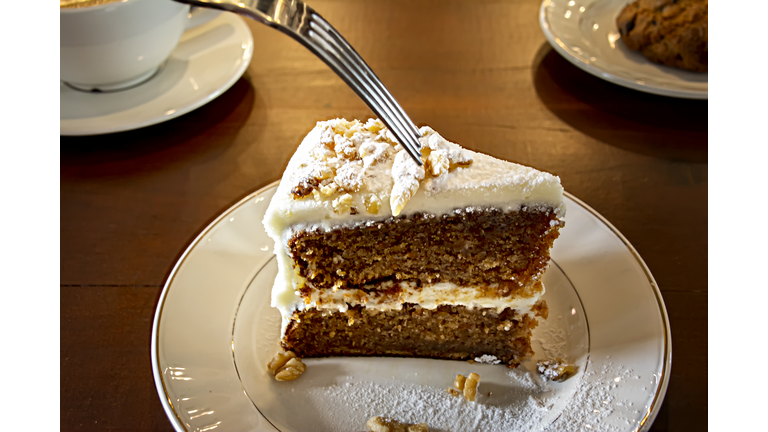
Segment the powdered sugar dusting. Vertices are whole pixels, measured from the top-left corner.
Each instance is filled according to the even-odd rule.
[[[548,358],[566,357],[567,335],[566,331],[562,322],[562,316],[553,317],[547,320],[543,320],[540,324],[540,327],[536,330],[537,340],[539,342],[543,352],[543,357]]]
[[[392,191],[390,197],[390,205],[394,216],[398,215],[413,196],[419,188],[421,180],[425,178],[425,170],[423,166],[418,166],[405,151],[400,151],[395,157],[391,172],[393,183]]]
[[[490,364],[497,364],[501,363],[501,359],[500,361],[496,356],[486,354],[479,357],[476,357],[474,360],[479,363]]]
[[[492,206],[506,211],[519,209],[521,205],[543,205],[556,211],[559,218],[564,217],[563,189],[558,178],[550,174],[467,150],[447,140],[429,127],[420,127],[423,167],[416,164],[381,121],[373,119],[364,122],[335,119],[318,123],[302,142],[287,166],[264,220],[268,234],[277,240],[279,233],[295,222],[314,222],[326,230],[345,220],[361,220],[373,217],[384,218],[399,214],[410,214],[422,212],[440,214],[469,205]],[[350,194],[353,201],[346,212],[332,206],[334,200],[345,193]],[[374,198],[383,202],[397,201],[391,206],[371,207],[364,204]]]
[[[633,370],[608,362],[597,368],[589,361],[585,367],[587,373],[581,372],[568,381],[573,385],[546,381],[537,373],[522,366],[511,371],[498,366],[483,366],[476,402],[468,402],[462,397],[451,396],[446,390],[452,383],[452,376],[446,376],[444,387],[417,383],[418,379],[398,379],[393,376],[391,380],[362,379],[339,375],[331,382],[302,378],[290,384],[290,406],[301,408],[301,419],[284,426],[291,430],[304,430],[309,427],[316,431],[355,431],[364,430],[365,421],[374,416],[386,416],[404,423],[426,423],[432,432],[462,431],[505,432],[540,431],[626,431],[628,426],[636,426],[642,409],[620,396],[620,388],[628,381],[641,379]],[[313,365],[309,364],[308,371],[312,371]]]
[[[621,365],[608,361],[599,368],[594,368],[592,364],[588,361],[588,371],[584,373],[579,388],[559,418],[545,430],[549,431],[574,430],[616,432],[626,431],[628,427],[637,427],[639,422],[640,409],[633,402],[617,397],[618,390],[626,380],[639,380],[640,378],[634,371]],[[614,416],[613,421],[608,421],[610,416]]]
[[[605,348],[589,346],[583,314],[569,297],[554,267],[547,275],[550,317],[541,321],[534,331],[533,343],[536,356],[512,370],[499,365],[421,359],[365,358],[309,359],[307,372],[294,382],[247,386],[249,393],[268,394],[253,399],[260,410],[283,431],[363,431],[367,420],[376,415],[387,416],[406,423],[425,422],[433,431],[549,431],[631,431],[637,428],[650,408],[659,379],[642,366],[639,372],[624,366],[621,361],[598,354]],[[559,357],[578,366],[576,375],[563,382],[545,381],[536,370],[537,360]],[[462,397],[451,396],[447,391],[458,374],[466,375],[476,371],[481,377],[476,402],[468,402]],[[619,354],[626,364],[633,364],[633,357]]]
[[[369,382],[348,383],[309,390],[312,400],[334,400],[334,405],[343,408],[329,411],[318,410],[336,425],[335,430],[359,430],[366,419],[376,415],[385,415],[402,422],[414,423],[425,422],[431,431],[526,431],[536,427],[549,410],[532,394],[509,406],[495,406],[489,403],[493,398],[482,392],[483,386],[482,380],[476,402],[468,402],[462,398],[449,395],[445,389],[407,384],[393,384],[385,385]],[[351,404],[358,408],[353,410],[347,409]]]

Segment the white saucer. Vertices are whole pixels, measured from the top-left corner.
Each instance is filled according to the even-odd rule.
[[[239,79],[249,65],[253,52],[253,36],[242,18],[230,13],[225,13],[208,21],[185,31],[177,47],[157,74],[148,81],[131,89],[112,93],[89,93],[76,90],[61,82],[60,87],[60,135],[91,135],[111,133],[140,128],[166,121],[189,112],[209,102],[223,93]]]
[[[549,315],[533,332],[534,357],[512,371],[502,366],[416,358],[341,357],[305,360],[308,371],[294,382],[276,382],[265,367],[278,348],[281,314],[270,306],[270,293],[277,270],[272,243],[260,222],[277,187],[276,182],[248,196],[224,212],[195,239],[175,265],[158,302],[152,333],[151,355],[154,380],[163,406],[175,431],[257,432],[360,431],[372,415],[388,415],[412,423],[426,421],[431,431],[529,432],[534,431],[648,431],[661,406],[668,385],[671,362],[671,339],[668,318],[661,294],[647,266],[627,240],[598,213],[568,193],[566,223],[552,250],[552,265],[544,276]],[[561,357],[578,365],[578,374],[564,382],[544,385],[535,370],[536,359]],[[456,375],[477,372],[482,378],[476,403],[470,404],[445,392]]]
[[[539,19],[540,25],[547,39],[557,52],[578,67],[596,76],[616,84],[649,93],[667,96],[692,99],[708,99],[708,73],[691,72],[654,63],[639,53],[628,49],[620,40],[620,35],[615,23],[616,18],[629,0],[544,0],[540,8]]]
[[[212,20],[220,15],[225,12],[219,10],[211,9],[192,6],[189,13],[189,20],[186,29],[188,30],[206,23]]]

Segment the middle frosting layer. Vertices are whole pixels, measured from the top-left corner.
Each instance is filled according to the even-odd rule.
[[[536,305],[545,291],[542,283],[538,281],[513,297],[504,297],[493,295],[494,287],[490,286],[485,289],[481,287],[464,287],[449,283],[442,283],[420,286],[410,282],[388,282],[374,290],[355,289],[321,290],[310,288],[302,288],[303,308],[315,308],[345,312],[349,307],[358,306],[380,311],[400,310],[405,303],[417,304],[423,308],[434,309],[441,305],[463,306],[472,309],[477,308],[492,309],[499,313],[508,308],[516,310],[520,314],[535,315]]]

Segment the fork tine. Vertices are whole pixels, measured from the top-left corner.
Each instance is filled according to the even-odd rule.
[[[370,75],[365,73],[360,64],[337,45],[328,34],[318,31],[317,27],[312,28],[308,35],[315,41],[323,46],[334,59],[335,66],[344,70],[356,84],[366,87],[370,95],[380,106],[382,113],[377,113],[401,142],[403,146],[411,155],[420,162],[420,144],[417,138],[419,134],[414,132],[415,126],[409,127],[408,123],[403,118],[404,113],[398,113],[398,109],[390,101],[394,101],[389,94],[383,94],[380,88],[371,79]]]
[[[308,35],[311,42],[319,45],[317,54],[359,95],[380,118],[387,126],[400,142],[417,164],[422,165],[419,148],[414,146],[413,142],[419,143],[414,137],[407,133],[405,128],[392,114],[387,106],[382,104],[378,97],[365,82],[361,82],[359,76],[353,71],[349,67],[338,55],[334,55],[335,51],[333,47],[313,30],[309,30]]]
[[[386,98],[391,107],[398,116],[399,120],[416,136],[420,136],[418,129],[407,115],[399,104],[383,84],[375,73],[340,33],[321,16],[315,12],[312,16],[314,18],[314,22],[321,26],[333,40],[342,53],[346,54],[350,63],[354,65],[362,75],[368,79],[380,95]]]
[[[398,110],[393,106],[391,94],[388,98],[364,72],[356,61],[350,58],[335,42],[330,35],[318,30],[317,26],[311,26],[313,31],[309,32],[309,36],[316,42],[322,46],[333,59],[331,66],[343,70],[345,75],[349,75],[354,83],[366,89],[367,93],[360,96],[364,99],[370,99],[377,104],[380,109],[377,113],[413,158],[420,162],[420,151],[418,150],[421,146],[417,138],[420,134],[412,132],[415,128],[409,131],[408,123],[403,120],[402,116],[398,115]]]
[[[392,112],[390,107],[383,103],[380,98],[367,82],[361,81],[360,77],[328,42],[321,37],[317,32],[310,30],[308,35],[312,43],[319,45],[318,54],[339,76],[347,82],[350,86],[369,106],[382,120],[418,165],[422,165],[419,142],[412,134],[408,133],[406,128]]]

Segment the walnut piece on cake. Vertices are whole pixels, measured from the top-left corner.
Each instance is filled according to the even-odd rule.
[[[367,427],[373,432],[429,432],[426,423],[410,424],[404,424],[390,418],[377,416],[374,416],[366,422]]]
[[[575,374],[576,370],[576,366],[567,363],[562,359],[558,357],[558,358],[547,360],[539,360],[537,363],[537,368],[540,374],[542,374],[545,379],[561,382],[566,380]]]

